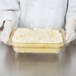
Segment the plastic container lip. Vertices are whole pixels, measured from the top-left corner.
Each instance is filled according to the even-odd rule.
[[[18,42],[11,42],[17,44],[59,44],[64,43],[64,39],[62,42],[58,42],[58,43],[57,42],[51,43],[43,42],[45,43],[35,42],[37,43],[33,42],[34,43],[27,42],[29,43],[25,42],[24,43],[20,42],[22,43]]]
[[[11,43],[20,44],[60,44],[64,42],[58,43],[19,43],[13,42]]]

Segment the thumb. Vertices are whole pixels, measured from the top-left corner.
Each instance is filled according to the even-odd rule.
[[[68,41],[71,34],[72,33],[67,33],[66,31],[66,41]]]

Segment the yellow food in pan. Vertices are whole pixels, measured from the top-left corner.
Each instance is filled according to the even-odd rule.
[[[41,44],[45,43],[43,44],[48,43],[57,43],[55,44],[59,43],[63,43],[63,39],[62,34],[60,31],[60,30],[44,29],[35,28],[33,29],[22,28],[18,28],[14,33],[13,37],[12,38],[12,42],[15,43],[19,43],[19,44],[23,43],[21,44],[26,43],[43,43]]]

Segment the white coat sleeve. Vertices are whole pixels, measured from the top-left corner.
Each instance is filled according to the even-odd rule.
[[[20,10],[19,12],[20,7],[19,9],[19,4],[17,0],[0,0],[0,28],[2,26],[4,21],[7,20],[11,20],[14,26],[15,24],[15,26],[18,25],[19,18],[19,14]]]
[[[68,24],[70,22],[74,22],[75,19],[76,21],[76,0],[68,0],[68,8],[66,18],[66,24]]]

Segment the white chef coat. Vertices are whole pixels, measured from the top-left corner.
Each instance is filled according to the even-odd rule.
[[[19,25],[21,27],[29,27],[33,28],[31,27],[35,28],[33,27],[46,28],[60,28],[64,27],[65,23],[66,22],[70,22],[70,20],[72,20],[76,19],[76,0],[0,0],[0,26],[2,26],[3,22],[3,21],[8,19],[12,21],[14,26],[18,26]]]

